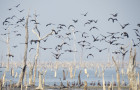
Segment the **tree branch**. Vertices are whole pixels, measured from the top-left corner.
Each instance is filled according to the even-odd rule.
[[[40,39],[41,39],[39,35],[34,31],[34,29],[31,31]]]

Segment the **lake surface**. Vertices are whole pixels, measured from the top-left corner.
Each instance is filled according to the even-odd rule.
[[[73,82],[77,83],[78,79],[78,75],[81,69],[82,71],[80,78],[81,76],[81,80],[82,82],[87,81],[87,82],[89,86],[91,82],[96,82],[97,85],[97,82],[101,82],[102,85],[102,75],[100,67],[98,70],[97,68],[97,76],[95,76],[96,69],[95,68],[91,68],[87,69],[87,72],[89,76],[87,78],[87,74],[85,74],[84,70],[85,70],[84,68],[78,69],[76,69],[75,77],[71,78],[70,77],[70,72],[69,74],[68,69],[60,68],[57,70],[51,69],[47,69],[47,72],[45,76],[45,85],[52,85],[50,86],[54,85],[55,82],[56,85],[60,85],[60,77],[61,79],[61,80],[65,86],[67,83],[67,81],[69,81],[71,85]],[[109,82],[113,82],[114,80],[116,83],[116,72],[115,68],[106,68],[104,72],[104,78],[107,83]],[[16,68],[15,70],[14,68],[14,73],[18,72],[16,73],[18,73],[18,77],[16,78],[11,76],[11,71],[6,72],[6,76],[6,80],[12,80],[13,82],[17,82],[19,78],[19,74],[21,71],[21,69],[20,68]],[[126,73],[123,77],[120,73],[120,78],[121,82],[123,80],[127,83],[128,83],[128,79]],[[2,78],[4,71],[6,71],[6,68],[0,68],[0,71],[3,71],[1,72],[0,73],[0,78]],[[65,72],[66,76],[66,80],[63,80],[63,69]],[[37,73],[36,81],[36,85],[38,85],[38,75]],[[27,73],[27,81],[28,83],[29,74],[30,73]],[[137,72],[140,72],[140,69],[137,69]],[[56,74],[57,74],[55,78],[54,76],[56,70]],[[74,70],[75,72],[74,68],[72,73],[73,73],[74,76]],[[125,74],[127,70],[125,68],[124,72],[125,70]],[[27,72],[29,72],[29,71],[27,68]]]

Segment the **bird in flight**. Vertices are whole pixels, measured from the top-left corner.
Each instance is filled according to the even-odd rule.
[[[113,17],[117,17],[118,15],[118,13],[114,13],[116,14],[109,14],[112,15]]]
[[[91,49],[95,46],[90,46],[92,47],[85,48],[87,49]]]
[[[122,52],[120,51],[123,57],[125,56],[128,51],[128,50],[124,52]]]
[[[73,20],[74,23],[77,23],[78,22],[78,18],[77,20]]]
[[[30,51],[36,48],[30,48],[29,52],[32,52]]]
[[[92,29],[100,30],[96,27],[94,26],[92,27],[91,27],[89,31],[94,30]]]
[[[138,46],[139,48],[138,44],[139,46],[140,42],[136,44],[132,38],[133,44],[134,47]]]
[[[24,11],[24,9],[22,10],[18,10],[20,13]]]
[[[122,52],[118,51],[115,51],[111,53],[117,54],[120,54]]]
[[[55,34],[56,36],[58,33],[59,32],[62,30],[55,31],[54,29],[52,30]]]
[[[69,25],[68,29],[72,28],[71,27],[75,28],[74,25]]]
[[[139,33],[139,30],[137,29],[132,29],[134,30]]]
[[[44,50],[51,49],[53,48],[47,48],[39,47],[43,49]]]
[[[14,55],[10,54],[8,54],[5,56],[14,57]]]
[[[116,41],[118,40],[111,40],[113,41],[109,40],[108,41],[104,40],[111,45],[112,44]]]
[[[59,59],[62,54],[65,54],[63,53],[57,54],[52,52],[53,56],[57,59]]]
[[[11,46],[15,48],[19,46],[16,45],[15,46]]]
[[[109,18],[108,21],[112,20],[113,24],[115,21],[119,21],[115,18]]]
[[[128,23],[123,25],[120,24],[121,28],[123,29],[127,26],[131,24]]]
[[[16,34],[16,36],[21,36],[21,34]]]
[[[87,22],[83,25],[85,26],[86,24],[90,24],[92,22]]]
[[[56,25],[52,23],[50,23],[46,25],[46,27],[50,25]]]
[[[96,36],[92,35],[93,39],[94,39],[93,42],[98,41],[99,41],[98,37],[100,36],[94,37]]]
[[[82,14],[80,15],[87,16],[88,12],[84,14]]]
[[[94,57],[93,54],[91,54],[91,53],[87,55],[87,58],[90,56]]]
[[[140,27],[140,24],[137,24],[138,27]]]
[[[10,11],[13,9],[11,8],[7,9]]]
[[[100,49],[95,47],[99,52],[103,52],[102,51],[107,49],[108,48]]]
[[[76,52],[78,51],[69,50],[65,50],[65,52]]]
[[[16,8],[20,6],[20,4],[19,4],[15,6]]]
[[[122,34],[121,32],[121,35],[126,36],[128,39],[129,37],[129,36],[127,32],[123,32]]]

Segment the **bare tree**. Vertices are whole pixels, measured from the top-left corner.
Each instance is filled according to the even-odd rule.
[[[25,36],[25,48],[24,55],[23,66],[20,76],[19,80],[16,85],[18,87],[22,86],[22,84],[25,72],[26,68],[27,64],[26,66],[27,57],[28,43],[28,37],[29,39],[28,30],[28,23],[29,13],[26,19],[25,30],[26,35]]]
[[[37,44],[36,54],[35,58],[35,62],[34,73],[33,82],[35,85],[35,81],[37,69],[37,60],[39,56],[39,53],[40,41],[46,38],[51,35],[52,35],[53,31],[50,33],[41,38],[40,35],[40,33],[37,27],[37,23],[35,26],[35,28],[37,31],[36,33],[34,29],[31,31],[36,35],[38,39]],[[35,17],[35,22],[36,20],[36,15]]]
[[[112,57],[112,59],[115,65],[116,69],[117,76],[116,74],[118,86],[118,90],[121,90],[120,83],[120,76],[119,71],[119,67],[114,59],[114,57]]]
[[[134,55],[132,52],[132,47],[130,51],[129,62],[127,70],[128,77],[129,83],[129,90],[137,90],[137,85],[136,82],[137,84],[136,77],[136,68],[135,70],[136,64],[136,48],[134,51]]]
[[[4,40],[2,42],[7,44],[7,56],[6,54],[7,58],[7,66],[6,67],[8,72],[9,70],[9,65],[10,53],[10,41],[9,43],[10,39],[10,35],[8,34],[10,34],[9,27],[8,28],[8,32],[7,35],[8,33],[7,39],[6,39],[2,37],[0,37]]]

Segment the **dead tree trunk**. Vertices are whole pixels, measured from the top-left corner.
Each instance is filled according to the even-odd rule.
[[[26,68],[27,55],[28,45],[28,36],[29,38],[28,33],[28,22],[29,14],[26,19],[25,30],[26,35],[25,36],[25,48],[24,55],[23,66],[19,80],[17,84],[15,85],[18,87],[20,87],[22,84],[25,72]]]
[[[63,72],[63,80],[66,80],[65,73],[64,69]]]
[[[120,83],[120,79],[119,68],[115,60],[114,61],[114,57],[112,57],[112,59],[114,63],[116,68],[116,72],[118,74],[116,76],[117,78],[118,90],[121,90]]]
[[[81,77],[80,79],[81,69],[78,76],[78,82],[80,86],[81,84]]]
[[[129,89],[132,90],[130,89],[135,90],[137,90],[137,85],[136,82],[137,84],[136,77],[136,68],[135,70],[136,64],[136,48],[134,51],[134,56],[132,52],[132,47],[130,51],[129,62],[127,70],[128,77],[129,83]]]
[[[102,74],[103,86],[103,90],[106,90],[104,77],[104,68],[102,66]]]
[[[40,41],[46,38],[51,35],[52,35],[53,31],[45,36],[41,38],[40,35],[40,33],[37,27],[37,23],[35,26],[35,30],[36,29],[38,33],[35,32],[33,28],[32,32],[37,36],[38,39],[37,44],[36,54],[35,59],[35,65],[34,72],[33,83],[35,84],[36,75],[37,69],[37,62],[39,55],[39,53]],[[36,21],[36,16],[35,19]]]
[[[35,50],[37,50],[35,58],[35,62],[34,75],[33,82],[35,85],[35,81],[37,69],[37,61],[39,54],[39,48],[40,44],[41,43],[37,42],[37,49]]]
[[[7,42],[6,40],[7,47],[8,54],[7,52],[8,59],[7,66],[7,71],[9,71],[9,63],[10,55],[9,57],[10,53],[10,42],[9,44],[10,38],[8,33]],[[8,32],[9,34],[9,30],[8,28]]]
[[[32,77],[33,73],[33,67],[30,63],[29,72],[29,85],[33,85]]]

